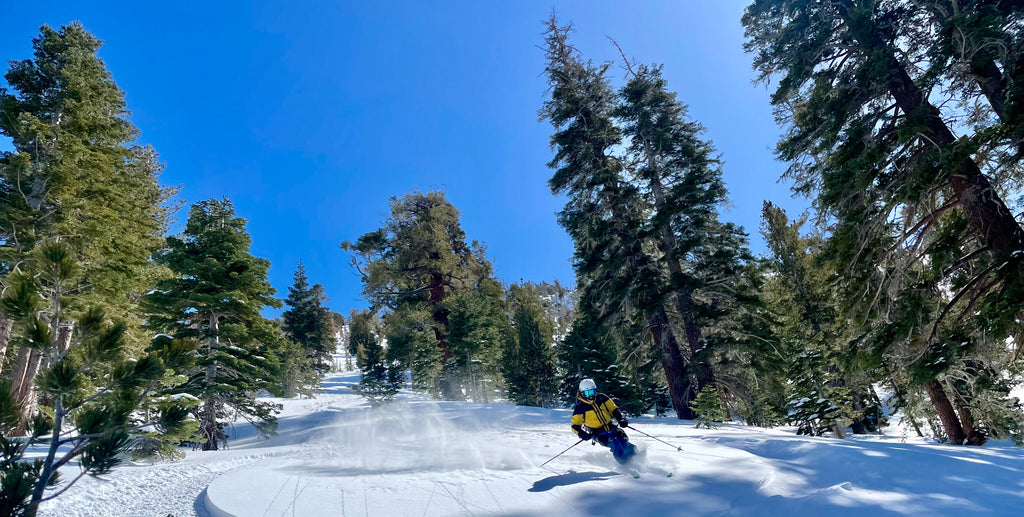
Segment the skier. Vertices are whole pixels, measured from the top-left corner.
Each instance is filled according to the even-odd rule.
[[[602,393],[597,393],[596,384],[591,378],[581,380],[570,428],[583,440],[595,440],[604,446],[611,448],[614,458],[621,463],[625,463],[633,454],[635,450],[634,444],[629,444],[627,434],[620,428],[628,426],[628,422],[611,398]],[[613,417],[618,425],[612,422]]]

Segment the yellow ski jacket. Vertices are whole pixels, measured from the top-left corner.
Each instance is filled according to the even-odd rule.
[[[611,430],[616,427],[611,419],[622,420],[623,416],[612,399],[604,394],[598,393],[593,401],[588,401],[578,392],[571,423],[573,432],[579,434],[581,426],[585,426],[592,433],[599,433]]]

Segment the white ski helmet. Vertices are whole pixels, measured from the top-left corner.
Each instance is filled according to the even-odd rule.
[[[596,396],[596,384],[591,378],[586,378],[581,381],[579,385],[579,390],[584,396],[584,397],[589,399]]]

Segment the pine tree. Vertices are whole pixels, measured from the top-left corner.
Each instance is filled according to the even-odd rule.
[[[357,367],[362,368],[366,360],[366,355],[365,348],[371,346],[379,341],[380,325],[373,313],[367,310],[352,310],[349,319],[350,332],[349,333],[349,353],[357,358]]]
[[[276,328],[259,313],[265,306],[280,307],[282,303],[271,296],[276,292],[266,279],[270,261],[249,254],[251,240],[245,229],[246,221],[236,215],[228,200],[205,200],[192,205],[183,235],[167,238],[167,249],[155,257],[157,262],[169,268],[176,276],[159,282],[146,299],[150,327],[170,333],[176,338],[196,338],[200,343],[198,364],[179,391],[197,396],[202,401],[194,415],[200,423],[204,450],[218,450],[227,408],[256,423],[261,432],[273,432],[277,405],[255,400],[255,392],[268,385],[268,357],[274,353],[269,347],[279,342]]]
[[[723,421],[728,417],[722,407],[722,403],[714,386],[705,386],[691,403],[691,407],[697,415],[695,428],[718,429],[718,423]]]
[[[551,122],[556,131],[551,140],[557,154],[549,165],[556,170],[549,182],[553,193],[567,195],[567,202],[558,220],[574,240],[574,267],[581,292],[581,303],[593,304],[601,322],[613,318],[626,323],[642,320],[662,354],[662,362],[673,405],[679,418],[692,418],[692,411],[686,403],[690,391],[683,381],[686,365],[665,302],[667,273],[652,256],[657,252],[651,246],[646,218],[648,207],[638,187],[624,179],[625,163],[613,151],[623,144],[622,132],[614,123],[615,97],[604,76],[608,66],[596,67],[579,59],[575,50],[568,42],[568,29],[560,27],[552,16],[546,34],[547,72],[552,98],[545,102],[540,115]]]
[[[997,6],[987,2],[967,2],[963,10],[945,3],[766,1],[752,2],[743,19],[750,50],[763,80],[779,78],[772,100],[790,130],[778,147],[779,157],[791,163],[787,176],[796,180],[796,190],[813,195],[830,237],[825,253],[842,272],[843,310],[865,326],[862,345],[887,358],[893,370],[904,372],[914,388],[926,390],[952,443],[982,444],[986,438],[981,426],[994,425],[994,414],[1005,414],[1005,407],[982,407],[977,401],[1006,399],[1003,386],[971,382],[971,372],[999,371],[997,357],[1007,338],[1020,334],[1024,281],[1024,230],[1002,198],[1021,176],[1016,141],[1021,119],[1014,109],[1020,54],[1016,24],[1023,9],[1015,4]],[[968,382],[953,383],[950,373],[965,374]],[[971,366],[974,361],[988,362],[983,369]]]
[[[296,342],[288,338],[282,329],[277,328],[275,332],[265,333],[266,337],[269,341],[266,347],[273,353],[267,358],[267,365],[271,382],[267,389],[276,396],[287,398],[292,398],[301,395],[312,397],[322,380],[322,376],[316,369],[312,367],[306,349]],[[274,326],[279,328],[279,321],[274,321]]]
[[[651,194],[654,211],[651,231],[662,251],[665,267],[669,270],[672,295],[682,320],[689,347],[688,370],[693,373],[693,386],[688,392],[695,393],[715,381],[710,362],[712,350],[707,346],[703,328],[707,323],[700,320],[700,308],[695,305],[694,292],[701,287],[693,258],[695,254],[700,254],[709,239],[710,227],[717,223],[716,206],[724,201],[726,192],[717,160],[713,158],[711,145],[697,138],[703,129],[697,124],[685,120],[686,108],[668,90],[659,67],[640,66],[620,92],[621,101],[615,113],[624,123],[623,134],[629,139],[631,168],[637,179]]]
[[[128,324],[128,344],[136,352],[141,352],[148,340],[138,329],[141,321],[137,300],[163,271],[148,258],[160,246],[171,210],[164,203],[175,191],[159,186],[157,179],[162,168],[153,149],[132,144],[139,132],[128,119],[123,91],[119,90],[96,53],[101,43],[76,22],[56,31],[45,25],[33,41],[34,59],[12,61],[5,77],[9,88],[0,88],[0,134],[10,138],[14,151],[0,153],[0,275],[15,274],[31,249],[50,239],[70,244],[82,269],[82,286],[77,294],[81,304],[98,307]],[[38,355],[27,349],[16,350],[9,343],[13,322],[0,312],[0,362],[9,357],[14,360],[16,390],[25,391],[33,383]]]
[[[742,228],[718,220],[718,207],[726,202],[726,191],[719,161],[710,142],[700,139],[704,129],[698,123],[687,120],[687,107],[670,91],[659,66],[635,66],[627,62],[630,78],[620,92],[616,114],[629,145],[625,160],[634,181],[639,184],[652,211],[648,224],[649,237],[662,251],[660,260],[669,273],[668,286],[689,347],[686,368],[687,389],[684,399],[688,400],[707,385],[714,384],[734,397],[749,398],[748,393],[757,389],[744,386],[734,371],[722,369],[723,377],[716,382],[715,369],[723,368],[723,363],[713,367],[716,357],[764,354],[767,343],[753,257],[747,244],[747,237]]]
[[[125,97],[96,53],[102,43],[75,22],[56,30],[44,25],[33,42],[33,59],[12,61],[5,77],[10,88],[0,89],[0,134],[10,137],[15,151],[0,153],[0,274],[10,273],[29,250],[47,239],[67,242],[75,249],[83,268],[84,284],[90,287],[81,293],[83,303],[105,307],[110,314],[126,321],[137,352],[149,341],[136,331],[141,319],[136,300],[164,272],[148,258],[160,247],[173,208],[165,204],[175,191],[157,184],[162,167],[153,148],[133,144],[140,132],[128,119]]]
[[[359,384],[355,390],[369,400],[374,406],[391,401],[399,391],[403,383],[401,366],[397,363],[387,361],[384,348],[378,342],[371,342],[363,347],[362,374]]]
[[[560,342],[568,333],[575,319],[578,302],[578,293],[574,290],[561,284],[557,279],[552,283],[544,281],[538,284],[529,281],[520,283],[525,286],[533,286],[538,290],[545,313],[550,318],[554,325],[554,337],[556,343]]]
[[[400,390],[402,383],[402,370],[400,361],[388,358],[387,352],[381,343],[381,332],[378,321],[370,311],[353,311],[350,321],[350,349],[357,358],[358,366],[363,373],[357,391],[375,405],[390,401]]]
[[[621,339],[609,329],[595,323],[596,318],[587,306],[583,306],[573,323],[569,332],[557,348],[557,364],[560,375],[559,395],[563,403],[571,407],[576,398],[580,381],[586,378],[594,380],[600,391],[614,398],[622,410],[630,414],[641,414],[652,406],[638,391],[630,388],[630,382],[620,365],[619,350],[625,348],[621,343]]]
[[[769,260],[772,273],[766,289],[768,301],[775,316],[775,332],[778,339],[776,364],[784,367],[781,373],[788,381],[788,420],[799,428],[800,433],[818,435],[831,430],[836,437],[843,437],[845,425],[852,424],[855,433],[861,434],[877,428],[878,402],[871,385],[885,380],[880,357],[869,354],[851,342],[845,318],[840,317],[838,293],[833,286],[836,273],[820,260],[824,239],[819,235],[802,236],[799,231],[807,218],[790,222],[784,211],[766,201],[763,210],[764,227],[763,234],[771,252]]]
[[[33,386],[21,393],[9,378],[0,382],[0,506],[5,515],[34,515],[40,503],[58,496],[85,474],[96,475],[107,473],[122,461],[121,454],[130,452],[142,428],[154,426],[158,430],[145,436],[156,441],[180,438],[193,429],[187,421],[188,400],[167,400],[157,403],[151,397],[155,391],[170,385],[174,370],[183,370],[190,366],[192,347],[179,341],[135,359],[126,350],[126,324],[109,320],[101,308],[74,309],[73,294],[82,281],[80,268],[68,243],[43,242],[26,255],[23,273],[14,276],[12,285],[2,300],[3,309],[16,323],[13,334],[21,346],[37,353],[39,374]],[[80,463],[81,472],[58,492],[48,497],[45,492],[60,483],[60,469],[75,459]],[[29,461],[24,458],[27,447],[40,443],[45,456]],[[34,389],[52,406],[47,412],[34,410]],[[11,440],[11,436],[26,435],[22,440]],[[141,408],[153,409],[143,414]]]
[[[370,301],[372,309],[386,311],[383,319],[389,344],[401,358],[404,365],[412,367],[414,380],[424,380],[447,400],[463,400],[464,395],[458,383],[449,342],[451,304],[454,294],[469,291],[482,279],[491,276],[491,266],[482,245],[475,242],[467,243],[459,222],[459,213],[445,198],[443,192],[413,193],[391,200],[391,215],[380,229],[361,236],[355,243],[343,242],[341,247],[352,254],[353,264],[363,277],[363,294]]]
[[[509,297],[512,304],[514,333],[507,333],[502,361],[502,370],[509,399],[516,404],[540,407],[552,407],[559,401],[554,348],[552,344],[553,324],[544,313],[538,290],[533,286],[522,286],[512,285],[509,290]]]
[[[334,328],[331,321],[330,311],[322,305],[326,298],[323,293],[323,287],[319,284],[309,285],[304,266],[300,261],[294,276],[293,284],[289,289],[289,293],[284,302],[288,309],[282,313],[283,329],[287,336],[299,344],[305,352],[308,365],[303,367],[312,369],[321,378],[330,368],[335,347]]]
[[[483,278],[473,290],[458,295],[451,305],[449,342],[452,354],[452,372],[470,399],[475,402],[490,402],[494,392],[501,386],[501,366],[500,361],[505,336],[509,333],[510,323],[506,311],[506,304],[503,299],[504,288],[498,281],[491,278]]]

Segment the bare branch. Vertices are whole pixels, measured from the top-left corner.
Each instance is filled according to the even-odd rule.
[[[627,70],[629,76],[634,76],[636,75],[629,60],[626,57],[620,45],[610,36],[606,36],[611,42],[618,50]]]

